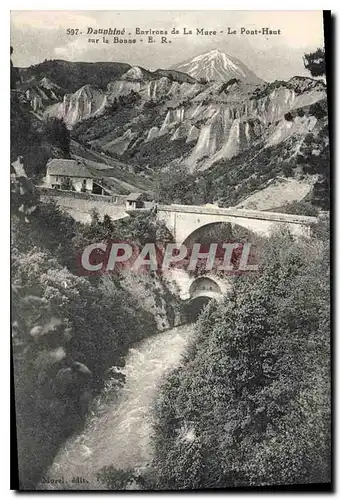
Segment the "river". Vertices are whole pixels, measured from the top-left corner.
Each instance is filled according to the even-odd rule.
[[[37,489],[49,490],[74,489],[80,490],[105,489],[105,485],[96,479],[96,474],[102,467],[111,465],[123,469],[145,466],[151,460],[151,444],[150,440],[152,423],[151,406],[162,376],[178,364],[193,331],[193,324],[188,324],[152,336],[130,349],[126,359],[126,365],[121,371],[125,376],[125,383],[117,390],[117,377],[109,378],[107,385],[102,394],[95,401],[82,433],[72,437],[61,447],[52,465]]]

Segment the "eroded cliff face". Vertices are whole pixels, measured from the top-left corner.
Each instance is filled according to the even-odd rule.
[[[22,85],[24,90],[25,98],[30,104],[34,112],[38,113],[43,112],[45,108],[59,102],[62,98],[63,92],[61,88],[46,77],[44,77],[39,80],[34,79],[27,83]]]
[[[184,323],[184,310],[181,301],[179,291],[175,282],[158,277],[151,274],[139,275],[135,273],[127,273],[121,283],[122,287],[132,296],[138,305],[145,311],[151,314],[159,331],[164,331]]]
[[[85,85],[78,90],[73,94],[68,94],[64,95],[63,101],[59,103],[47,108],[45,115],[52,116],[63,119],[68,126],[71,127],[77,122],[99,114],[104,110],[107,103],[107,96],[101,91],[95,90],[89,85]]]
[[[236,83],[224,91],[224,85],[214,85],[195,96],[190,106],[185,108],[181,106],[166,113],[159,131],[159,135],[169,133],[171,141],[183,138],[188,142],[193,142],[193,151],[183,160],[191,171],[205,169],[221,159],[228,159],[251,147],[259,140],[264,141],[265,146],[276,144],[285,140],[294,134],[303,136],[313,129],[317,121],[315,117],[296,117],[292,121],[285,118],[286,113],[310,105],[319,100],[325,98],[325,89],[322,83],[317,82],[302,93],[302,88],[308,79],[296,82],[289,82],[289,88],[284,83],[273,90],[268,92],[267,86],[262,86],[263,92],[258,99],[256,91],[261,87],[254,88]],[[155,130],[152,137],[156,137]]]
[[[153,163],[152,145],[158,150],[160,140],[167,141],[168,147],[174,149],[168,161],[185,164],[190,172],[203,171],[219,161],[229,159],[260,143],[266,148],[280,143],[291,137],[303,137],[316,127],[318,120],[304,112],[299,116],[295,111],[326,98],[326,89],[323,82],[306,77],[295,77],[287,82],[262,83],[257,85],[234,79],[227,82],[200,83],[196,81],[187,81],[166,71],[151,73],[138,67],[133,67],[116,81],[108,84],[106,91],[96,90],[87,84],[73,94],[67,94],[61,103],[47,107],[45,115],[63,118],[70,128],[74,128],[75,136],[100,150],[132,161],[137,153],[137,162]],[[79,134],[76,126],[81,123],[85,123]],[[294,111],[294,117],[289,117]]]

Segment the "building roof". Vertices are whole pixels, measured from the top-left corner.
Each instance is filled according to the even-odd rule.
[[[91,173],[92,172],[96,177],[103,178],[109,178],[116,177],[117,175],[117,170],[116,170],[113,168],[107,167],[109,168],[100,169],[88,164],[87,163],[87,167]]]
[[[127,197],[127,201],[137,201],[141,199],[142,195],[142,193],[135,192],[137,193],[130,193]]]
[[[47,167],[47,175],[58,175],[63,176],[74,177],[93,178],[94,176],[87,168],[84,164],[76,160],[68,159],[53,159],[48,162]]]

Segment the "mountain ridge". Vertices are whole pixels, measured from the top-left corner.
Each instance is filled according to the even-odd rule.
[[[40,79],[40,76],[46,77],[63,89],[65,93],[75,92],[85,84],[89,84],[104,90],[109,82],[121,76],[131,68],[131,64],[118,62],[74,62],[58,59],[48,60],[26,68],[18,68],[21,76],[24,80],[28,80],[33,77]]]

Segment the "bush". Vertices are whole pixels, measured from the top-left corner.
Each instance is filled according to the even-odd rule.
[[[282,213],[311,216],[317,216],[319,212],[318,208],[310,203],[305,201],[296,201],[289,203],[280,208],[276,209],[277,212]]]
[[[124,490],[131,489],[132,486],[135,489],[140,489],[135,487],[139,485],[140,481],[143,480],[140,475],[131,469],[127,470],[123,469],[117,469],[111,466],[109,467],[104,467],[101,471],[97,476],[99,481],[101,481],[111,490]]]
[[[318,119],[321,119],[327,116],[327,108],[326,103],[321,104],[320,102],[315,102],[317,103],[312,104],[309,109],[310,113]]]
[[[285,112],[284,119],[288,121],[293,121],[293,116],[291,112],[287,112],[286,114]]]
[[[44,133],[47,140],[51,143],[58,147],[66,157],[70,157],[70,133],[62,119],[54,118],[50,118],[45,124],[44,129]]]
[[[155,442],[154,479],[156,488],[173,489],[221,488],[241,486],[329,482],[330,475],[330,325],[328,248],[324,242],[316,240],[295,243],[288,234],[273,235],[263,250],[264,259],[259,274],[237,279],[233,290],[220,305],[210,304],[203,312],[196,327],[196,334],[182,364],[167,377],[155,405]]]

